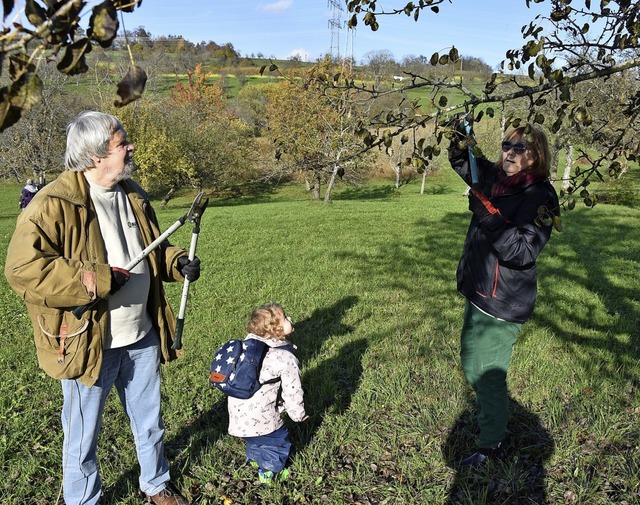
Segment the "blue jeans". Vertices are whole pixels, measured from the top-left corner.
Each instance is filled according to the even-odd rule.
[[[141,471],[139,482],[141,490],[148,495],[156,494],[163,490],[170,479],[168,463],[164,455],[163,439],[164,428],[160,413],[160,356],[158,335],[154,328],[140,341],[127,347],[105,350],[99,377],[94,386],[89,387],[76,380],[61,380],[64,402],[61,416],[64,436],[63,457],[63,476],[64,498],[67,505],[97,504],[100,497],[101,487],[96,451],[106,399],[112,387],[116,387],[121,403],[130,421]]]
[[[477,445],[481,448],[495,448],[505,437],[509,412],[509,401],[507,385],[507,374],[513,347],[522,325],[494,318],[482,312],[467,300],[465,306],[463,326],[461,336],[461,349],[460,354],[465,377],[476,393],[476,401],[478,408],[478,423],[481,430]]]
[[[258,463],[260,469],[267,471],[279,472],[283,470],[287,461],[290,452],[291,444],[288,438],[288,430],[286,426],[283,426],[277,430],[266,435],[251,437],[245,437],[246,445],[246,456],[248,461],[254,461]]]

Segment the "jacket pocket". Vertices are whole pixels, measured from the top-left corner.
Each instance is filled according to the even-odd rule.
[[[86,369],[89,346],[89,329],[90,325],[88,313],[79,321],[71,312],[54,310],[42,310],[35,316],[34,327],[34,337],[38,362],[41,368],[51,377],[57,379],[73,379],[82,375]]]
[[[478,262],[474,265],[466,264],[464,274],[469,280],[467,285],[470,289],[470,292],[474,292],[483,298],[490,299],[498,298],[498,290],[503,286],[500,280],[501,272],[500,264],[496,258],[492,261],[487,260],[483,263]]]

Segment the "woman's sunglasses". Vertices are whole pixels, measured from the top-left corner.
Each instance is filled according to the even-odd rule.
[[[515,144],[508,141],[503,141],[502,144],[502,151],[506,153],[512,149],[513,149],[514,153],[518,154],[522,154],[526,151],[527,147],[527,145],[523,143],[515,143]]]

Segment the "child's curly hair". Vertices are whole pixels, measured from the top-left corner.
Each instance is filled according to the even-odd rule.
[[[283,324],[286,316],[283,308],[279,303],[271,302],[257,307],[253,311],[246,328],[247,332],[263,337],[281,340],[285,338]]]

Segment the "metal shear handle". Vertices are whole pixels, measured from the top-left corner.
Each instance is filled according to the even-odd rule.
[[[172,348],[178,350],[182,348],[182,337],[190,283],[188,277],[185,277],[181,299],[181,303],[179,313],[176,324],[176,331],[174,337]],[[195,257],[198,239],[200,231],[200,224],[201,218],[208,204],[208,198],[202,205],[192,206],[192,212],[190,221],[194,224],[193,228],[188,258],[191,262]]]
[[[122,268],[129,271],[132,269],[145,258],[188,220],[193,221],[198,213],[200,216],[203,210],[200,204],[205,191],[201,191],[197,195],[188,212],[182,216],[172,225],[140,253]],[[95,299],[87,304],[76,307],[72,312],[77,319],[80,319],[83,313],[92,308],[101,300]],[[206,207],[208,199],[203,206]]]

